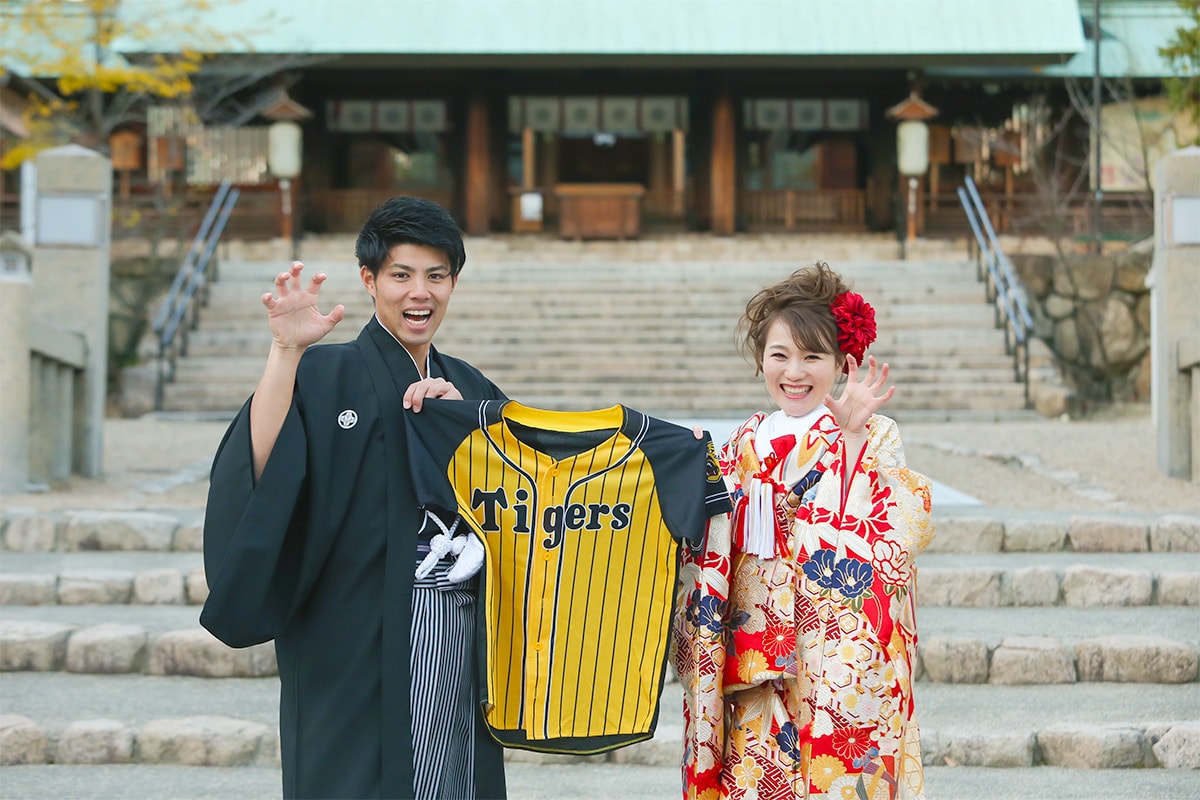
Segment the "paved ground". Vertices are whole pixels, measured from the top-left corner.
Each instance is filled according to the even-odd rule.
[[[1155,431],[1148,404],[1111,408],[1079,421],[1041,419],[1003,422],[900,422],[910,466],[936,480],[944,488],[939,505],[944,508],[964,496],[976,499],[984,508],[1050,511],[1200,513],[1200,483],[1165,477],[1157,466]],[[207,467],[224,431],[226,422],[150,415],[137,419],[110,419],[106,421],[104,452],[105,474],[102,479],[75,478],[51,491],[0,496],[0,506],[44,509],[201,507],[205,501]],[[718,437],[724,436],[736,420],[699,420]],[[693,420],[675,420],[690,425]]]

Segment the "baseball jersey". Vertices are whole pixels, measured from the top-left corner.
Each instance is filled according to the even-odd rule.
[[[414,466],[433,462],[434,468],[413,470],[418,500],[424,507],[457,510],[486,546],[483,576],[483,712],[493,736],[505,746],[550,752],[599,753],[652,737],[665,668],[680,542],[701,545],[709,516],[730,511],[729,496],[719,473],[710,438],[696,439],[692,431],[620,406],[589,412],[553,412],[530,408],[511,401],[426,401],[420,414],[407,414]]]

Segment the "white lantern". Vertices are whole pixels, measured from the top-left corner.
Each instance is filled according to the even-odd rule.
[[[268,163],[270,171],[276,178],[287,179],[298,177],[301,170],[302,146],[302,137],[300,125],[292,121],[278,121],[271,124],[268,134]]]
[[[897,133],[898,164],[900,173],[904,175],[917,176],[922,175],[928,170],[929,164],[928,152],[929,148],[929,132],[927,124],[923,121],[907,120],[899,123]]]

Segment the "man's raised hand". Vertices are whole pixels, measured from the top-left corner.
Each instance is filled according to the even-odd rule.
[[[302,349],[322,339],[344,316],[344,305],[338,304],[327,314],[321,314],[317,306],[319,291],[328,275],[319,272],[312,278],[306,288],[301,288],[300,277],[303,267],[301,261],[292,262],[289,272],[280,273],[275,280],[275,294],[265,292],[261,299],[268,312],[269,325],[276,345],[289,349]]]

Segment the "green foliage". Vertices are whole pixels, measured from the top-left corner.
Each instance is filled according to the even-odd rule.
[[[1187,114],[1198,130],[1193,143],[1200,145],[1200,0],[1175,0],[1190,22],[1186,27],[1177,28],[1174,37],[1166,46],[1159,49],[1159,53],[1167,62],[1175,74],[1164,82],[1171,109]]]

